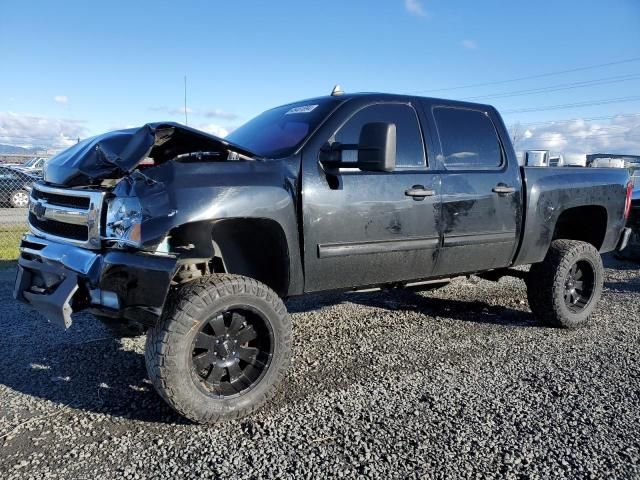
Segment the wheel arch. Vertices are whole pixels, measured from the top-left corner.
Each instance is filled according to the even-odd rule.
[[[569,208],[562,211],[558,217],[555,224],[553,236],[551,241],[562,239],[583,241],[592,244],[598,251],[602,247],[607,232],[608,218],[608,213],[606,207],[599,205],[588,205]]]
[[[608,240],[611,235],[612,225],[610,213],[606,207],[596,203],[584,205],[571,206],[566,208],[560,208],[550,203],[542,204],[536,207],[538,211],[532,214],[530,210],[525,218],[522,241],[513,265],[531,264],[541,262],[546,256],[551,246],[553,241],[562,239],[583,241],[592,245],[599,251],[607,251]]]
[[[254,218],[237,217],[187,223],[173,229],[170,234],[170,249],[181,254],[183,258],[188,258],[209,260],[210,267],[216,273],[225,273],[241,275],[253,278],[265,284],[282,297],[288,296],[292,287],[291,282],[293,268],[289,244],[284,228],[274,219],[262,217]]]

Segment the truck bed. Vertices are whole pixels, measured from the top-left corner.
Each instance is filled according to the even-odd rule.
[[[515,257],[514,265],[535,263],[544,260],[549,244],[553,239],[558,223],[572,209],[582,209],[573,211],[584,221],[580,226],[587,229],[603,216],[606,222],[606,231],[594,232],[594,236],[600,236],[600,253],[614,250],[619,239],[619,233],[624,226],[624,202],[629,175],[626,169],[613,168],[521,167],[524,189],[524,204],[523,227],[520,246]]]

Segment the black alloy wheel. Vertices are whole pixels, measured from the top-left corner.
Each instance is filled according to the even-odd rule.
[[[564,297],[567,308],[574,313],[578,313],[584,310],[589,304],[593,297],[594,287],[594,267],[587,261],[578,261],[569,270],[565,283],[565,288]]]
[[[537,318],[547,325],[555,327],[578,328],[586,324],[594,311],[602,293],[604,277],[604,269],[599,251],[594,245],[582,241],[559,239],[552,242],[544,260],[531,266],[526,278],[528,300],[530,308]]]
[[[251,389],[261,379],[269,365],[273,352],[273,334],[267,321],[257,312],[237,307],[215,314],[206,321],[193,339],[191,356],[192,370],[198,383],[208,394],[218,397],[231,397],[242,394]]]
[[[145,359],[149,377],[158,393],[177,412],[195,422],[211,424],[248,415],[260,407],[276,393],[277,387],[284,377],[290,362],[292,346],[292,330],[291,319],[281,298],[267,286],[252,278],[228,274],[212,274],[175,287],[170,291],[161,318],[148,330],[145,351]]]

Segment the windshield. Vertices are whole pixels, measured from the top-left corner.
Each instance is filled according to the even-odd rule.
[[[338,98],[311,100],[274,108],[261,114],[227,135],[226,139],[260,156],[270,158],[276,158],[288,156],[294,153],[305,140],[336,106],[341,102]]]

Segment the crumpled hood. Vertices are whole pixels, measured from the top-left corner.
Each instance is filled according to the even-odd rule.
[[[257,157],[253,153],[223,139],[173,122],[147,124],[141,127],[108,132],[85,140],[65,150],[47,161],[44,171],[44,179],[47,183],[60,186],[69,186],[94,185],[104,179],[119,178],[135,169],[138,164],[147,157],[153,158],[156,164],[162,163],[179,155],[192,152],[231,151],[249,157]]]

